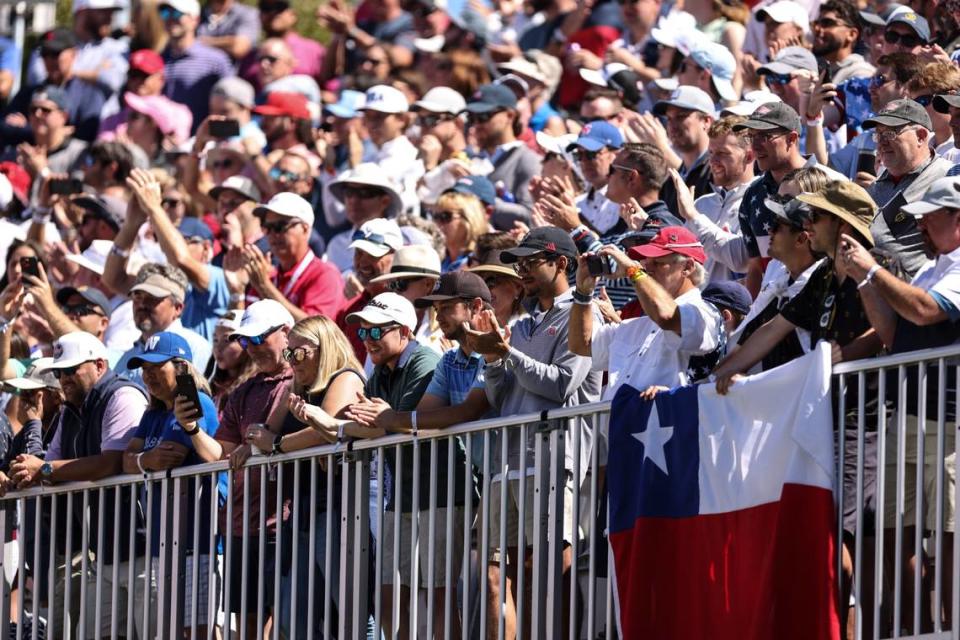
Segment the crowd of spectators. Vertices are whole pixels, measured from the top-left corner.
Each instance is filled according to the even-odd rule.
[[[443,3],[432,0],[330,0],[315,11],[325,43],[298,34],[296,9],[289,1],[143,0],[74,0],[71,26],[56,27],[25,53],[0,37],[0,301],[0,492],[224,460],[238,470],[248,459],[346,440],[438,429],[486,417],[534,413],[611,398],[626,385],[644,394],[711,380],[726,394],[741,376],[786,364],[827,340],[835,363],[952,344],[960,333],[960,1],[742,0],[549,0]],[[382,573],[383,622],[410,638],[410,588],[424,588],[428,546],[408,542],[433,519],[451,522],[428,549],[463,564],[464,512],[482,485],[509,505],[491,510],[490,527],[513,541],[487,558],[488,616],[516,634],[517,582],[532,540],[534,487],[535,433],[514,429],[502,441],[509,469],[485,467],[480,447],[418,448],[419,466],[410,463],[414,445],[384,450],[383,476],[370,478],[385,541],[382,562],[401,571]],[[196,488],[195,517],[220,505],[234,585],[222,607],[255,638],[264,616],[287,638],[307,602],[306,575],[324,571],[327,540],[339,548],[340,473],[323,474],[318,502],[297,506],[305,516],[281,544],[315,552],[316,566],[274,562],[284,518],[274,479],[256,469]],[[573,511],[592,455],[606,461],[605,422],[581,417],[564,425],[563,568],[579,550]],[[118,594],[140,603],[157,595],[136,586],[161,553],[158,534],[137,548],[104,546],[94,572],[70,576],[73,559],[46,549],[57,575],[93,584],[119,577]],[[892,487],[877,506],[877,426],[860,435],[856,419],[846,429],[844,491],[856,495],[858,445],[865,448],[864,501],[844,515],[844,547],[876,532],[857,529],[857,507],[894,510]],[[206,529],[188,552],[203,578],[198,611],[222,600],[220,568]],[[927,454],[907,451],[907,465],[952,469],[952,455],[936,459],[937,420],[926,420]],[[258,585],[238,581],[243,566],[265,566],[261,581],[285,585],[254,610]],[[133,499],[126,493],[58,525],[65,532]],[[935,510],[934,496],[907,471],[907,506]],[[438,588],[432,624],[459,632]],[[89,610],[84,635],[118,622]],[[910,442],[922,424],[915,401],[907,409]],[[16,566],[17,541],[7,540],[4,567]],[[905,576],[934,561],[924,556],[904,565]],[[934,623],[929,605],[919,615],[926,630]],[[130,9],[130,24],[116,25],[117,12]],[[92,554],[102,533],[87,531]],[[513,595],[500,594],[501,570]],[[121,522],[122,537],[142,534]]]

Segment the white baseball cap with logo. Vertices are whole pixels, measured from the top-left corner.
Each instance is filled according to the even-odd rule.
[[[315,216],[313,209],[309,202],[297,194],[290,192],[282,192],[276,194],[266,203],[255,208],[253,213],[258,216],[265,216],[267,212],[272,212],[282,216],[295,218],[304,222],[311,228],[314,222]]]
[[[416,330],[417,320],[415,308],[411,302],[399,294],[392,292],[386,292],[375,297],[360,311],[349,314],[346,318],[348,323],[356,323],[363,321],[373,325],[384,325],[394,323],[407,327],[412,331]]]
[[[278,327],[285,326],[290,328],[295,324],[295,320],[288,310],[280,303],[271,299],[263,299],[253,303],[245,309],[239,325],[230,335],[247,337],[258,336]]]
[[[43,370],[54,369],[65,369],[74,367],[87,362],[98,360],[108,361],[109,357],[106,347],[98,338],[88,332],[76,331],[65,334],[53,343],[53,360],[45,365]]]
[[[792,0],[779,0],[766,6],[760,8],[755,11],[757,21],[764,22],[767,16],[775,22],[781,24],[790,23],[794,24],[802,29],[804,33],[810,33],[809,15],[806,10],[799,3]]]
[[[399,90],[393,87],[386,85],[376,85],[367,90],[365,97],[366,101],[361,110],[368,110],[391,114],[407,113],[409,109],[409,104],[405,95]]]
[[[377,218],[366,222],[352,235],[352,241],[349,246],[350,249],[358,249],[376,258],[382,257],[391,251],[398,251],[404,244],[404,239],[400,228],[393,219]]]
[[[4,384],[21,391],[29,391],[46,388],[56,389],[60,389],[60,383],[49,369],[49,365],[53,362],[53,358],[45,357],[36,360],[28,367],[23,376],[3,380]]]

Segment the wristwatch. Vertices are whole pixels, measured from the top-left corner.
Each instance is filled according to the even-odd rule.
[[[48,482],[51,480],[53,472],[53,465],[49,462],[45,462],[41,465],[40,470],[41,480],[44,482]]]
[[[278,454],[283,453],[281,449],[282,436],[280,434],[276,434],[274,440],[271,451],[272,454]]]

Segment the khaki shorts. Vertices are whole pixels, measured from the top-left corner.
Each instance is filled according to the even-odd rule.
[[[506,545],[508,549],[518,547],[519,523],[520,479],[510,479],[507,484],[506,499]],[[502,480],[492,480],[490,486],[489,539],[492,559],[498,562],[500,557],[501,525],[501,494]],[[533,547],[535,506],[534,500],[535,485],[533,476],[525,476],[524,540],[527,548]],[[574,497],[573,477],[568,475],[563,487],[563,540],[571,545],[574,541],[573,504]],[[547,508],[549,497],[545,496],[542,508]]]
[[[434,508],[434,522],[433,573],[432,580],[428,582],[428,562],[430,558],[430,511],[417,512],[418,536],[416,547],[419,566],[417,584],[419,588],[446,586],[445,574],[448,550],[452,554],[451,563],[452,569],[451,584],[455,584],[460,574],[463,556],[464,507]],[[397,512],[386,510],[383,514],[383,536],[382,555],[379,561],[382,572],[382,584],[394,585],[394,535]],[[400,513],[399,581],[402,586],[412,586],[412,551],[411,546],[413,513]],[[447,514],[452,510],[452,544],[447,544]]]
[[[942,505],[944,517],[944,530],[950,532],[955,531],[955,425],[946,423],[942,461],[938,461],[937,449],[938,431],[937,419],[926,420],[924,437],[923,498],[923,520],[925,529],[935,530],[937,525],[936,493],[937,466],[944,468]],[[917,428],[919,421],[918,417],[907,415],[906,420],[906,438],[905,447],[903,518],[905,526],[916,525],[917,493]],[[884,489],[884,528],[896,527],[897,499],[898,427],[895,413],[890,419],[887,426],[884,465],[885,472]]]

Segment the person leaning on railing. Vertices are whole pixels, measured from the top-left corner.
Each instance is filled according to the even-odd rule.
[[[927,254],[935,257],[921,267],[910,283],[904,282],[879,265],[866,248],[852,236],[843,235],[838,258],[846,265],[851,277],[859,282],[860,295],[869,320],[890,353],[900,353],[954,344],[960,337],[957,322],[960,318],[960,177],[945,177],[934,181],[921,200],[902,206],[902,212],[915,218]],[[904,540],[913,540],[916,530],[915,517],[918,497],[923,497],[924,528],[933,531],[941,530],[936,515],[938,501],[943,505],[943,549],[934,553],[944,569],[943,585],[952,585],[953,536],[955,529],[955,428],[947,428],[944,434],[944,457],[938,460],[938,428],[939,374],[935,362],[928,368],[926,384],[929,393],[924,420],[924,484],[921,495],[916,482],[918,461],[917,434],[919,419],[917,366],[908,368],[906,405],[901,409],[907,411],[905,440],[901,441],[897,430],[899,411],[890,411],[885,456],[884,524],[888,529],[896,526],[894,514],[901,508],[905,516]],[[915,560],[912,551],[903,555],[903,591],[913,588]],[[898,452],[904,448],[905,473],[903,506],[898,506],[897,484]],[[948,426],[956,423],[956,399],[948,398],[943,418]],[[944,391],[956,386],[956,368],[948,366]],[[888,403],[898,404],[896,375],[887,386],[891,391]],[[941,498],[936,493],[937,467],[943,470],[944,484]],[[907,598],[904,619],[912,619],[912,599]],[[950,620],[949,605],[952,601],[948,591],[943,600],[947,608],[945,620]],[[894,562],[892,544],[886,548],[888,564]],[[930,608],[928,602],[922,615],[926,621]]]
[[[330,575],[326,575],[328,538],[335,557],[339,552],[341,477],[338,466],[329,458],[321,458],[322,463],[333,466],[333,504],[327,504],[328,474],[326,469],[317,473],[316,494],[311,493],[311,473],[301,473],[299,503],[292,506],[302,514],[316,513],[315,521],[306,515],[299,520],[300,529],[294,533],[298,547],[297,557],[303,559],[293,570],[284,576],[281,598],[280,628],[284,636],[292,636],[291,580],[298,584],[296,608],[298,634],[308,634],[301,621],[309,608],[314,610],[314,633],[322,634],[325,598],[331,598],[336,606],[339,581],[339,557],[330,558]],[[335,323],[325,316],[311,316],[298,321],[290,331],[283,357],[293,370],[293,387],[287,399],[288,408],[305,402],[320,408],[331,416],[344,417],[347,405],[363,393],[365,377],[352,347]],[[260,427],[247,427],[247,441],[264,452],[284,453],[336,442],[337,430],[318,430],[292,411],[287,411],[280,433],[275,433]],[[314,601],[308,601],[309,572],[317,573]],[[315,552],[315,567],[310,567],[308,561],[311,544]],[[315,537],[311,540],[310,531],[315,527]],[[327,529],[328,518],[333,527]]]
[[[193,447],[191,435],[178,421],[173,410],[178,388],[177,373],[189,373],[198,391],[200,416],[195,415],[196,425],[190,431],[199,429],[210,435],[216,432],[218,424],[217,412],[207,382],[192,364],[192,353],[186,339],[171,332],[161,332],[150,338],[143,353],[129,360],[128,368],[142,368],[143,381],[149,394],[150,404],[123,455],[123,472],[133,474],[160,471],[203,462]],[[181,530],[173,534],[179,541],[174,547],[187,555],[182,575],[192,576],[194,562],[198,567],[197,611],[204,621],[209,601],[219,602],[219,573],[214,562],[213,585],[208,580],[212,551],[209,547],[211,521],[209,517],[213,492],[208,480],[196,478],[184,483],[181,495],[172,495],[172,509],[180,512]],[[160,567],[165,560],[161,555],[162,502],[156,495],[152,501],[152,510],[147,512],[149,502],[144,488],[140,494],[141,507],[152,523],[149,545],[153,576],[161,576]],[[183,623],[185,627],[192,625],[194,591],[189,586],[184,590]],[[199,518],[199,548],[193,548],[193,530],[187,526]],[[206,635],[206,625],[197,620],[197,630],[200,635]],[[151,585],[151,603],[157,601],[156,583]],[[199,490],[193,485],[201,481]],[[151,605],[151,616],[156,606]]]

